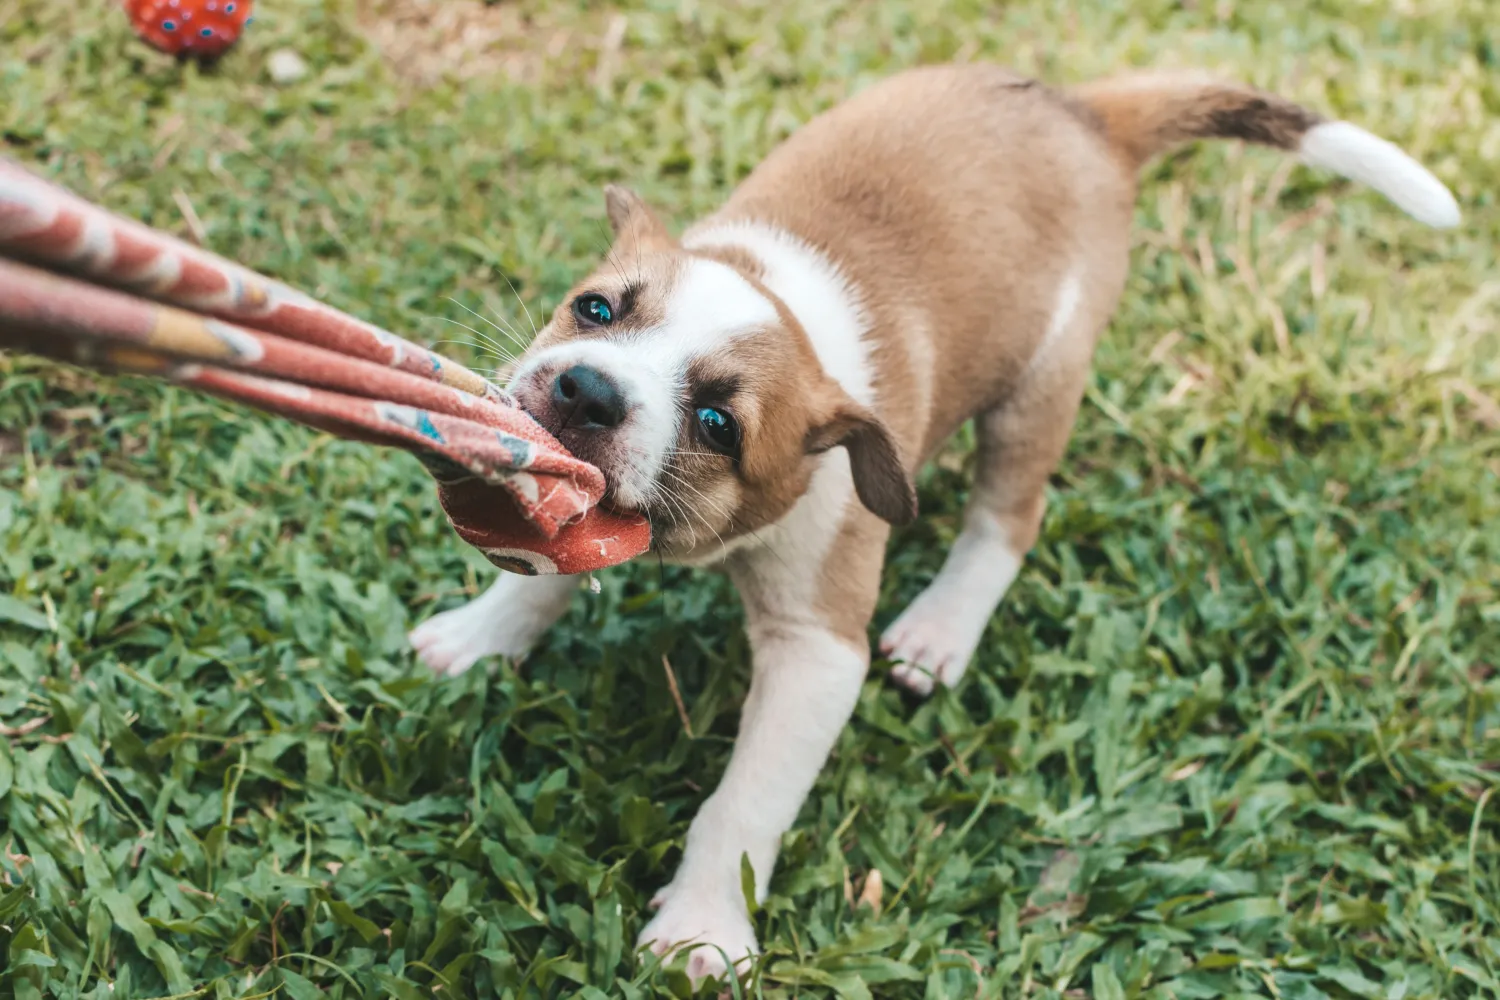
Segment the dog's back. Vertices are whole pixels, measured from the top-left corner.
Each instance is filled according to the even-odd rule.
[[[1239,139],[1272,146],[1375,187],[1422,221],[1441,226],[1457,223],[1457,206],[1444,187],[1399,149],[1348,123],[1330,121],[1287,100],[1197,73],[1132,73],[1060,91],[992,65],[922,67],[882,81],[811,121],[772,153],[704,226],[754,219],[796,233],[830,258],[858,289],[870,318],[869,338],[884,415],[915,463],[928,457],[963,419],[1003,398],[1042,356],[1058,349],[1087,363],[1094,339],[1065,346],[1046,342],[1061,283],[1077,274],[1077,328],[1097,336],[1123,289],[1138,169],[1153,156],[1180,143],[1206,138]]]
[[[799,235],[831,259],[858,289],[865,306],[883,415],[914,461],[928,456],[961,421],[1012,386],[1040,347],[1059,284],[1072,267],[1089,275],[1086,295],[1103,321],[1123,285],[1135,183],[1096,129],[1055,91],[996,66],[923,67],[878,83],[807,124],[763,161],[705,227],[739,219],[758,219]]]

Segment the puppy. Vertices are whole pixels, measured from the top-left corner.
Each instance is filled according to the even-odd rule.
[[[1399,149],[1372,134],[1246,87],[1189,74],[1141,74],[1059,91],[993,66],[950,66],[913,70],[874,86],[805,126],[771,154],[718,211],[675,238],[646,203],[620,187],[605,192],[616,243],[602,265],[573,290],[514,370],[510,388],[525,408],[572,450],[606,472],[609,504],[648,515],[663,558],[727,570],[743,599],[753,654],[753,677],[728,771],[688,828],[684,856],[639,939],[660,954],[691,944],[690,976],[719,975],[758,951],[741,892],[740,857],[748,855],[758,894],[766,893],[780,844],[855,704],[871,658],[867,640],[889,528],[917,515],[913,474],[967,418],[977,425],[977,473],[960,533],[939,575],[880,638],[895,681],[919,694],[960,681],[988,620],[1039,533],[1046,481],[1062,456],[1084,389],[1092,352],[1125,284],[1137,172],[1148,159],[1178,144],[1201,138],[1242,139],[1295,153],[1306,163],[1369,183],[1419,220],[1441,228],[1458,224],[1458,206],[1446,187]],[[412,633],[418,653],[438,673],[458,674],[486,655],[521,656],[564,611],[578,584],[570,578],[506,576],[469,606],[437,616]]]

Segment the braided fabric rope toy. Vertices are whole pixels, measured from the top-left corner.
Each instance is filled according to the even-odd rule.
[[[499,388],[468,369],[400,337],[347,315],[266,277],[148,227],[113,215],[0,157],[0,349],[18,349],[101,370],[154,376],[259,408],[345,438],[410,450],[437,480],[440,501],[458,535],[503,569],[527,575],[582,573],[627,561],[650,547],[646,520],[600,507],[606,483],[600,470],[575,458]]]

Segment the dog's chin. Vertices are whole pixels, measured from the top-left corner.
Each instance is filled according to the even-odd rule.
[[[651,552],[670,563],[693,566],[716,564],[744,541],[731,525],[699,522],[696,517],[688,516],[686,520],[676,504],[656,503],[640,510],[651,524]]]
[[[592,449],[575,447],[570,441],[560,438],[575,457],[592,465],[600,471],[605,480],[605,489],[600,501],[600,506],[615,513],[651,515],[646,505],[638,496],[638,492],[624,485],[629,470],[621,470],[609,454],[591,454]]]
[[[649,512],[644,509],[642,505],[631,502],[621,496],[616,480],[607,472],[605,472],[605,491],[600,501],[600,506],[615,513],[635,515],[645,515],[649,517]]]

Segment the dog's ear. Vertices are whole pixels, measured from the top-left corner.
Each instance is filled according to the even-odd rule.
[[[842,445],[848,452],[855,489],[863,505],[874,514],[892,525],[905,525],[917,516],[917,499],[914,482],[907,473],[897,444],[884,424],[864,407],[846,397],[837,406],[831,415],[818,422],[809,430],[805,444],[806,453],[817,454]]]
[[[607,185],[604,191],[607,216],[617,242],[629,240],[646,245],[670,245],[674,242],[667,228],[655,211],[634,191],[619,185]]]

